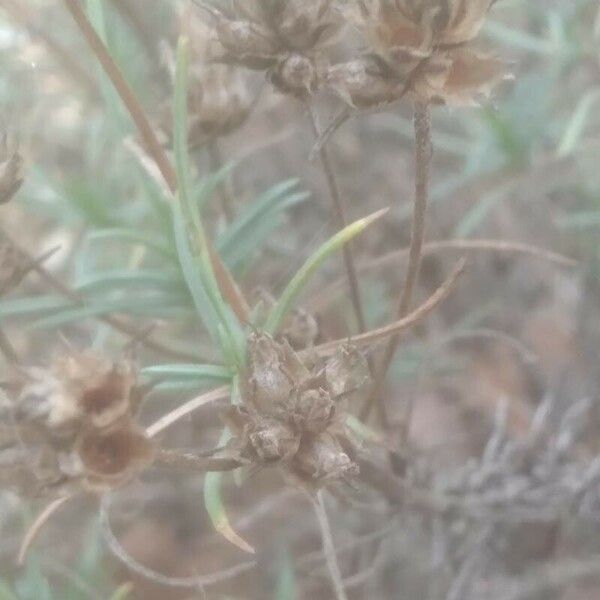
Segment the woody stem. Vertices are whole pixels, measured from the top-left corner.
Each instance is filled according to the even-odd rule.
[[[429,178],[432,153],[430,106],[426,103],[416,102],[414,109],[415,154],[415,187],[414,204],[408,264],[404,284],[397,308],[397,317],[402,320],[410,311],[414,293],[418,280],[421,263],[425,233],[426,217],[429,194]],[[401,337],[399,333],[391,337],[387,345],[379,372],[375,380],[374,385],[360,415],[363,420],[368,419],[371,409],[375,403],[383,403],[382,390],[386,375],[398,347]]]

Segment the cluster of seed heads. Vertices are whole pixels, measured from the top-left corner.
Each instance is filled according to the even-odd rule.
[[[279,342],[265,334],[255,333],[249,339],[249,367],[242,385],[242,402],[228,411],[226,421],[234,435],[230,448],[240,459],[258,466],[278,465],[296,482],[311,487],[356,475],[358,467],[354,461],[358,446],[346,423],[348,398],[360,390],[368,379],[368,370],[363,356],[353,347],[341,347],[336,355],[326,362],[311,357],[310,352],[296,353],[287,341]]]

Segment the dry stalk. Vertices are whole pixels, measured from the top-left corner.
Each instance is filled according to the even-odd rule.
[[[426,215],[429,195],[429,175],[432,151],[431,134],[431,119],[430,108],[427,103],[416,102],[414,110],[415,152],[415,193],[408,266],[403,290],[400,296],[397,312],[398,318],[402,319],[407,315],[410,309],[420,269],[425,232]],[[400,340],[399,334],[395,334],[390,340],[385,350],[380,371],[375,379],[373,388],[361,412],[361,419],[367,420],[371,410],[376,402],[383,404],[382,390],[387,372],[395,354]]]
[[[21,543],[18,554],[17,563],[20,567],[24,564],[28,552],[31,546],[45,525],[49,520],[62,506],[75,497],[75,495],[67,495],[54,500],[47,505],[39,514],[27,531]]]
[[[549,250],[525,243],[490,239],[470,239],[458,240],[443,240],[424,244],[422,251],[422,256],[430,256],[448,250],[454,250],[462,252],[491,252],[501,254],[513,254],[527,256],[548,262],[566,268],[572,268],[577,265],[577,261],[571,258]],[[399,260],[403,260],[409,255],[409,247],[390,252],[358,265],[358,274],[368,272],[371,276],[374,271],[396,266]],[[331,301],[344,285],[344,278],[339,278],[312,298],[309,304],[311,311],[318,312],[325,310]]]
[[[142,106],[103,42],[87,18],[78,0],[63,0],[66,7],[78,26],[85,39],[111,81],[129,113],[142,139],[146,149],[158,167],[173,196],[177,193],[177,176],[175,170],[163,148]],[[229,271],[221,259],[208,239],[210,257],[217,281],[223,295],[240,321],[244,323],[248,323],[250,311],[247,302]]]
[[[337,560],[335,545],[332,534],[324,502],[322,490],[319,490],[314,496],[310,496],[318,522],[321,534],[323,546],[323,550],[334,589],[336,600],[347,600],[347,596],[345,591],[342,577]]]
[[[329,194],[337,221],[337,227],[340,231],[348,225],[347,208],[341,192],[329,153],[327,144],[321,144],[318,151],[321,167],[325,176]],[[344,245],[342,250],[345,269],[350,291],[350,295],[358,327],[359,333],[364,333],[367,327],[362,303],[356,266],[352,249],[352,242]],[[307,101],[308,112],[316,141],[320,139],[321,135],[318,117],[312,105]]]

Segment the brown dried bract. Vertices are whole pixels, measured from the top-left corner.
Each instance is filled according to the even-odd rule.
[[[468,46],[480,32],[493,0],[362,0],[346,4],[344,12],[349,21],[362,32],[370,53],[352,62],[332,67],[327,74],[328,84],[349,104],[358,108],[367,108],[390,103],[407,95],[422,102],[456,105],[471,105],[488,96],[494,85],[507,77],[505,65],[495,57],[475,51]]]

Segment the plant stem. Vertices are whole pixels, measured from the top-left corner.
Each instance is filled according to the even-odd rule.
[[[323,546],[323,550],[333,585],[335,593],[336,600],[347,600],[348,598],[345,591],[341,574],[337,559],[335,547],[327,514],[323,498],[323,492],[320,490],[311,498],[320,528]]]
[[[414,109],[415,151],[415,192],[408,265],[403,289],[399,299],[397,310],[397,317],[402,320],[410,311],[420,269],[425,232],[426,218],[429,194],[429,177],[432,151],[431,134],[431,119],[430,108],[427,103],[416,102]],[[360,414],[362,420],[368,419],[371,409],[375,403],[383,405],[382,390],[386,375],[393,359],[400,341],[400,334],[395,334],[389,341],[386,347],[380,371],[375,379],[373,388]]]
[[[227,223],[231,223],[234,218],[234,202],[233,197],[229,188],[229,177],[226,181],[220,180],[217,186],[217,190],[223,214]],[[208,153],[210,164],[210,168],[213,174],[221,171],[224,165],[224,163],[218,141],[217,139],[212,139],[208,145]]]
[[[326,143],[318,147],[318,153],[322,169],[324,173],[337,222],[338,229],[342,230],[347,226],[348,222],[346,203],[342,197],[336,175],[330,157]],[[358,327],[360,333],[364,333],[367,327],[360,292],[356,267],[351,245],[349,242],[343,248],[343,258],[350,290],[351,299]],[[321,138],[321,133],[317,115],[312,105],[308,104],[308,110],[313,130],[317,141]]]
[[[145,148],[155,163],[173,195],[177,194],[177,174],[158,138],[142,106],[103,42],[89,21],[78,0],[62,0],[105,72],[111,81],[132,119],[142,139]],[[209,240],[209,254],[218,283],[223,295],[240,321],[244,323],[248,323],[250,310],[247,303],[231,274],[212,245]]]

